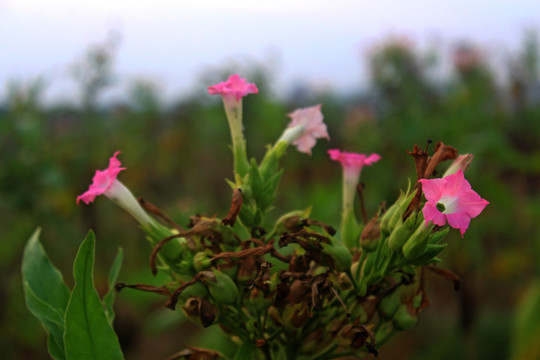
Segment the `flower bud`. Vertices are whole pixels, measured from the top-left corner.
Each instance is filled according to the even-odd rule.
[[[426,228],[424,224],[422,223],[407,241],[403,247],[403,255],[409,260],[414,260],[418,258],[423,255],[426,251],[429,241],[429,236],[433,226]]]
[[[213,272],[215,276],[215,281],[210,279],[205,282],[211,294],[218,303],[225,304],[232,304],[238,300],[239,296],[239,291],[236,285],[232,279],[228,276],[214,269],[213,268]]]
[[[378,305],[378,309],[382,316],[386,318],[392,318],[398,309],[401,303],[399,293],[398,291],[394,291],[381,299]]]
[[[198,252],[200,253],[196,253],[193,259],[193,265],[196,271],[199,272],[203,270],[209,269],[212,265],[212,261],[211,260],[206,253],[202,252]]]
[[[399,212],[399,207],[397,204],[393,204],[384,214],[381,219],[380,226],[381,233],[390,234],[392,230],[390,226],[390,221],[393,217],[396,212]]]
[[[459,155],[452,163],[443,175],[442,178],[457,173],[460,169],[464,172],[468,169],[474,157],[472,154],[462,154],[464,155]]]
[[[411,235],[413,231],[416,224],[416,218],[415,214],[411,214],[406,220],[407,221],[403,222],[399,218],[399,223],[393,230],[389,238],[388,242],[391,249],[397,253],[401,253],[402,247],[407,241]]]
[[[379,240],[381,236],[380,223],[377,217],[374,217],[367,223],[362,232],[360,239],[360,244],[363,250],[370,252],[376,250]]]
[[[207,298],[209,294],[207,288],[199,282],[197,282],[187,287],[180,293],[179,298],[182,302],[186,302],[189,298],[194,297],[205,299]]]

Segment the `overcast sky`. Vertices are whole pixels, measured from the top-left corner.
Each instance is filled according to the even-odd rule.
[[[119,76],[118,88],[124,87],[129,79],[142,76],[156,80],[169,96],[191,87],[204,69],[229,62],[250,59],[275,64],[278,76],[276,82],[284,87],[301,81],[332,86],[336,89],[347,89],[360,85],[365,70],[361,61],[372,45],[390,35],[406,35],[421,47],[432,46],[449,47],[459,39],[469,39],[496,52],[518,48],[526,28],[540,29],[540,0],[499,1],[495,0],[379,0],[375,1],[345,0],[279,0],[267,1],[199,0],[195,1],[139,0],[0,0],[0,99],[5,95],[5,84],[8,79],[26,80],[42,74],[50,79],[50,96],[70,96],[75,88],[67,70],[69,65],[81,57],[88,45],[103,41],[110,30],[119,32],[123,40],[118,50],[115,69]]]

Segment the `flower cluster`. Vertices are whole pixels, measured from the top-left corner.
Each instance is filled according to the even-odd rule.
[[[282,171],[278,164],[291,144],[301,152],[309,154],[319,138],[330,140],[320,105],[295,110],[289,114],[291,121],[260,162],[247,156],[243,134],[241,100],[245,95],[258,93],[257,86],[233,74],[226,82],[208,87],[208,93],[222,95],[230,127],[234,153],[234,180],[228,181],[233,194],[230,208],[224,216],[193,215],[188,229],[182,229],[150,203],[135,200],[131,192],[117,180],[118,173],[123,170],[115,152],[105,171],[97,171],[90,189],[77,198],[88,204],[103,193],[140,221],[153,249],[150,258],[152,274],[162,270],[170,276],[172,282],[162,285],[117,283],[117,290],[129,288],[153,292],[167,297],[164,305],[173,310],[179,308],[191,319],[205,327],[218,324],[240,342],[238,353],[246,358],[285,359],[309,358],[332,359],[343,353],[360,357],[369,353],[376,354],[381,346],[398,331],[408,329],[416,323],[419,312],[427,306],[425,287],[420,274],[427,269],[440,274],[450,274],[448,270],[434,267],[446,245],[443,240],[450,227],[458,229],[463,237],[472,218],[477,217],[489,203],[472,190],[463,174],[472,159],[471,155],[457,157],[457,150],[440,142],[431,157],[416,146],[411,154],[415,160],[417,173],[416,186],[407,190],[388,209],[383,206],[370,217],[365,209],[359,179],[363,166],[370,166],[383,159],[377,153],[367,155],[328,149],[330,159],[341,163],[343,170],[343,210],[339,232],[330,225],[310,217],[310,209],[290,211],[273,222],[271,213]],[[181,358],[218,358],[220,354],[209,350],[190,348],[179,353]],[[432,178],[435,168],[445,160],[455,160],[443,178]],[[360,219],[356,216],[355,205],[358,201],[364,216]],[[155,214],[165,223],[152,219]]]

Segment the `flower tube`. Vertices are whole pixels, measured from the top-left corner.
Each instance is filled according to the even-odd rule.
[[[250,83],[236,74],[230,76],[227,81],[214,85],[208,87],[209,94],[214,95],[221,95],[224,105],[231,133],[233,149],[234,165],[235,172],[242,176],[246,173],[249,166],[247,158],[245,141],[243,133],[242,114],[242,98],[250,93],[257,94],[258,90],[255,84]]]
[[[342,152],[337,149],[332,149],[327,151],[331,159],[340,162],[343,168],[343,189],[342,212],[341,233],[342,239],[349,248],[355,247],[359,234],[359,226],[354,215],[354,199],[362,168],[367,165],[369,166],[381,159],[380,155],[374,153],[370,155],[356,153]]]

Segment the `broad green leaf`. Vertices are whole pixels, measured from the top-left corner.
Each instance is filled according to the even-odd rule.
[[[24,250],[23,256],[22,269],[23,282],[27,284],[37,298],[63,314],[68,304],[70,294],[68,289],[63,280],[62,274],[51,263],[39,241],[40,229],[37,229],[29,240]]]
[[[29,240],[24,250],[22,265],[23,287],[27,306],[34,316],[36,316],[49,335],[48,342],[48,349],[51,356],[55,359],[66,359],[63,340],[64,324],[64,316],[69,299],[69,291],[63,280],[61,273],[51,263],[39,241],[40,229],[37,229]]]
[[[95,237],[91,230],[80,247],[74,263],[74,273],[75,285],[66,311],[64,340],[67,359],[78,360],[89,360],[98,359],[102,360],[123,359],[118,339],[111,325],[107,319],[104,308],[94,287],[93,279]]]
[[[117,255],[114,261],[109,274],[108,283],[108,293],[104,296],[103,301],[105,308],[106,313],[109,323],[113,324],[114,317],[115,315],[113,306],[115,298],[115,292],[114,287],[118,277],[123,260],[123,249],[119,248]]]
[[[31,289],[28,283],[24,283],[24,292],[27,306],[34,316],[36,316],[46,331],[49,336],[48,339],[48,350],[53,359],[61,360],[66,359],[63,340],[64,326],[64,319],[62,314],[38,298]]]

